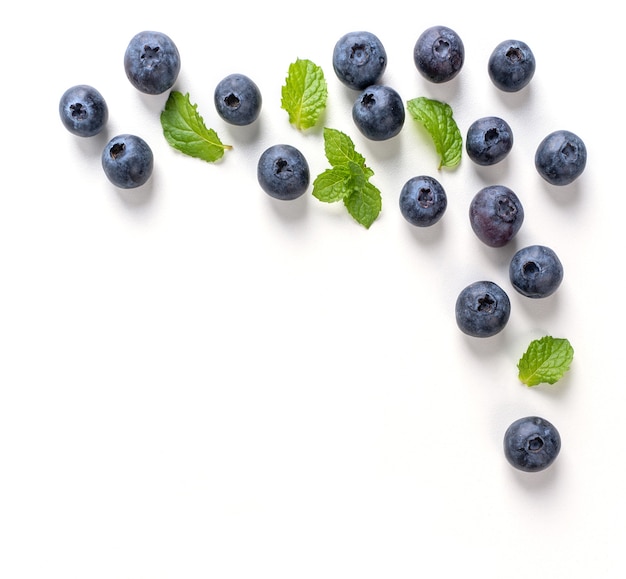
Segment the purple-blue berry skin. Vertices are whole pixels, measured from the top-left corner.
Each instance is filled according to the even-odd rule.
[[[586,166],[587,158],[587,151],[584,142],[578,135],[566,130],[557,130],[546,136],[539,144],[535,156],[535,165],[538,172],[543,179],[552,185],[561,186],[570,184],[582,174]]]
[[[506,430],[503,443],[505,457],[510,464],[517,469],[526,472],[538,472],[544,470],[554,463],[561,450],[561,439],[559,431],[552,423],[542,417],[534,416],[527,416],[514,421]]]
[[[477,164],[483,166],[489,166],[501,162],[510,152],[513,146],[514,141],[512,129],[508,123],[500,117],[492,116],[487,116],[476,120],[470,126],[467,132],[466,139],[466,151],[471,160]]]
[[[103,150],[101,158],[102,166],[106,176],[113,185],[123,189],[131,189],[144,185],[152,175],[154,163],[153,153],[146,141],[136,135],[128,134],[121,134],[110,140]]]
[[[507,293],[493,281],[481,280],[473,283],[464,288],[459,294],[455,306],[455,314],[457,325],[463,333],[473,337],[486,338],[496,335],[504,329],[510,317],[511,311],[511,304]]]
[[[491,54],[488,61],[488,73],[494,85],[499,89],[505,92],[518,92],[529,84],[534,75],[536,68],[535,56],[529,46],[524,42],[518,40],[510,39],[498,44]]]
[[[386,85],[372,85],[362,91],[353,104],[352,113],[354,123],[361,133],[367,138],[374,141],[380,141],[387,140],[399,134],[405,122],[405,110],[403,101],[398,92]]]
[[[218,114],[227,123],[238,126],[243,126],[251,124],[259,117],[262,105],[262,96],[257,84],[244,74],[230,74],[221,80],[216,87],[214,93],[214,103]]]
[[[176,45],[168,35],[155,31],[142,31],[134,36],[130,41],[124,54],[124,66],[127,77],[133,86],[142,93],[153,95],[162,94],[171,88],[176,82],[181,66],[180,54]]]
[[[531,245],[519,249],[512,257],[509,266],[509,276],[511,284],[521,294],[529,298],[538,299],[547,297],[553,294],[562,283],[564,272],[562,263],[553,249],[543,245]]]
[[[520,199],[511,189],[502,185],[492,185],[482,189],[475,195],[470,204],[469,211],[470,224],[475,234],[482,242],[491,247],[502,247],[511,241],[523,224],[524,212]]]
[[[303,195],[309,186],[310,178],[310,172],[308,162],[300,150],[291,145],[285,144],[277,144],[268,148],[261,154],[257,166],[257,178],[262,189],[273,198],[281,200],[293,200]]]
[[[443,83],[451,80],[458,75],[463,66],[465,58],[465,48],[460,36],[453,30],[444,26],[433,26],[425,30],[419,37],[414,47],[414,60],[416,68],[423,77],[434,83]]]
[[[336,43],[333,50],[332,62],[335,73],[339,80],[346,86],[355,90],[362,90],[380,81],[387,65],[387,56],[385,48],[379,38],[371,32],[365,31],[353,31],[342,36]]]
[[[447,208],[447,196],[442,184],[431,176],[417,176],[408,180],[402,188],[399,201],[400,211],[404,218],[412,225],[419,227],[428,227],[433,225],[440,220]]]
[[[69,132],[80,137],[91,137],[100,133],[107,124],[109,115],[107,103],[100,92],[89,85],[82,84],[68,88],[61,97],[59,104],[59,112],[62,123]]]

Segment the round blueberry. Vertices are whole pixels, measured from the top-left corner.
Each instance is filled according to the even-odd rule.
[[[517,92],[529,84],[535,72],[536,66],[535,57],[529,46],[522,41],[510,39],[499,43],[490,55],[488,62],[488,73],[494,85],[504,92]]]
[[[447,197],[444,189],[440,183],[432,177],[428,176],[417,176],[408,180],[404,185],[401,191],[399,202],[400,210],[405,219],[411,224],[420,227],[427,227],[432,225],[441,219],[447,207]]]
[[[556,253],[551,248],[541,245],[531,245],[518,250],[512,257],[509,267],[509,278],[514,288],[521,294],[530,298],[542,298],[552,295],[558,288],[562,281],[564,273],[562,264]]]
[[[568,130],[557,130],[546,136],[538,146],[535,156],[535,165],[538,172],[548,183],[559,186],[570,184],[582,174],[586,166],[587,154],[585,145],[581,138]]]
[[[475,195],[470,204],[469,211],[469,218],[473,231],[482,242],[491,247],[501,247],[507,244],[517,233],[521,227],[524,219],[524,211],[518,196],[508,187],[501,185],[492,185],[482,189]]]
[[[271,197],[282,200],[293,200],[304,194],[310,182],[310,173],[308,164],[303,154],[295,147],[285,144],[278,144],[270,147],[263,152],[259,159],[257,167],[257,178],[262,189]]]
[[[111,139],[104,149],[101,156],[102,166],[109,181],[119,188],[128,189],[139,187],[147,182],[153,172],[153,153],[148,144],[140,137],[130,134],[122,134]]]
[[[243,126],[253,123],[259,116],[262,104],[262,97],[258,86],[248,77],[242,74],[232,74],[227,76],[218,83],[214,92],[214,101],[217,112],[222,119],[233,125]]]
[[[71,87],[64,92],[59,103],[59,112],[61,120],[66,129],[73,134],[82,137],[91,137],[101,132],[108,120],[108,107],[101,93],[89,85],[82,84]]]
[[[371,85],[378,83],[382,76],[387,64],[387,55],[383,45],[377,36],[367,31],[354,31],[343,35],[335,44],[332,57],[333,68],[339,80],[351,89],[362,90]]]
[[[469,336],[482,338],[491,337],[504,329],[510,317],[511,307],[509,298],[505,291],[495,283],[490,281],[477,281],[464,288],[458,296],[455,307],[456,322],[460,330]]]
[[[428,80],[434,83],[444,83],[454,78],[460,71],[464,63],[465,54],[464,45],[458,34],[453,30],[444,26],[434,26],[425,30],[419,37],[414,47],[414,60],[417,70]]]
[[[512,148],[514,140],[511,128],[507,122],[500,118],[495,116],[488,116],[476,120],[470,126],[467,132],[466,141],[466,151],[471,160],[477,164],[483,166],[489,166],[500,162],[508,155]]]
[[[152,31],[142,31],[134,36],[130,41],[124,54],[124,66],[127,77],[133,86],[141,92],[152,95],[162,94],[173,86],[179,74],[181,65],[179,52],[176,46],[169,36],[160,32]]]
[[[404,125],[405,117],[405,109],[401,96],[392,88],[385,85],[372,85],[365,89],[354,102],[352,110],[353,121],[362,134],[370,140],[379,141],[390,139],[398,134]]]
[[[561,440],[560,435],[556,427],[546,419],[536,416],[527,416],[514,421],[506,430],[503,443],[505,457],[510,464],[517,469],[526,472],[536,472],[541,471],[552,465],[561,450]]]

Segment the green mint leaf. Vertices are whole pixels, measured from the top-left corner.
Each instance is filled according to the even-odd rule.
[[[313,183],[312,195],[321,201],[330,203],[340,201],[352,193],[353,189],[351,182],[351,173],[348,167],[337,166],[326,170],[317,176]]]
[[[281,93],[281,107],[288,113],[290,123],[300,130],[304,130],[315,126],[322,112],[326,108],[327,94],[327,84],[322,69],[311,61],[306,59],[298,59],[290,64],[287,77]]]
[[[365,181],[362,188],[354,189],[352,193],[343,199],[345,205],[348,211],[356,221],[368,229],[377,218],[381,210],[382,204],[380,191],[373,185],[369,182]]]
[[[364,169],[366,168],[365,159],[360,153],[356,152],[353,141],[344,133],[335,129],[327,128],[323,130],[324,138],[325,154],[329,162],[333,166],[340,166],[345,165],[352,161]]]
[[[462,138],[461,133],[454,119],[451,107],[446,103],[424,97],[418,97],[407,102],[407,109],[414,119],[423,125],[434,141],[435,147],[440,159],[439,169],[443,167],[455,167],[460,163],[462,154]]]
[[[545,336],[531,342],[527,350],[518,362],[519,377],[520,381],[530,387],[543,383],[554,384],[567,372],[573,359],[574,351],[569,341],[563,338],[555,338],[551,336]]]
[[[232,146],[222,144],[216,132],[206,127],[202,118],[197,111],[197,105],[190,102],[189,94],[184,95],[177,91],[171,91],[160,117],[161,123],[166,140],[174,148],[186,155],[204,160],[208,162],[214,162],[222,158],[226,149],[232,149]]]

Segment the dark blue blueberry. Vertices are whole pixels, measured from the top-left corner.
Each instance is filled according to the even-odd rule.
[[[354,31],[346,34],[337,41],[333,51],[332,62],[334,70],[338,78],[344,85],[356,90],[362,90],[371,85],[378,83],[384,73],[387,63],[387,55],[384,47],[379,38],[370,32],[364,31]]]
[[[101,93],[89,85],[76,85],[66,90],[59,101],[59,112],[61,120],[66,129],[75,135],[82,137],[91,137],[101,132],[108,120],[108,107]]]
[[[253,123],[259,116],[262,104],[262,97],[258,86],[248,77],[242,74],[232,74],[227,76],[218,83],[214,92],[214,101],[216,109],[221,118],[232,125],[244,126]]]
[[[488,116],[476,120],[470,126],[467,132],[466,141],[466,151],[471,160],[481,166],[489,166],[500,162],[508,155],[512,148],[514,140],[511,128],[507,122],[500,118],[495,116]]]
[[[408,180],[402,188],[399,201],[400,210],[405,219],[413,225],[420,227],[426,227],[432,225],[441,219],[447,207],[447,197],[444,189],[440,183],[435,179],[429,176],[417,176]]]
[[[586,166],[587,152],[584,142],[575,134],[566,130],[558,130],[551,133],[543,139],[536,150],[535,159],[535,166],[540,175],[549,183],[559,186],[570,184],[582,174]]]
[[[514,421],[506,430],[503,443],[505,457],[510,464],[517,469],[526,472],[536,472],[541,471],[552,465],[561,450],[561,440],[560,435],[556,427],[546,419],[536,416],[528,416]]]
[[[491,54],[488,63],[488,73],[495,86],[504,92],[516,92],[528,85],[534,75],[536,67],[536,61],[533,53],[528,45],[521,41],[511,39],[499,43]]]
[[[405,111],[404,104],[399,94],[391,87],[384,85],[372,85],[365,89],[354,102],[352,110],[353,121],[362,134],[370,140],[379,141],[390,139],[398,134],[404,125],[405,117]]]
[[[490,281],[478,281],[469,285],[461,291],[456,301],[455,310],[457,325],[462,332],[470,336],[482,338],[490,337],[502,331],[508,322],[511,311],[511,306],[509,298],[505,291],[495,283]]]
[[[282,200],[293,200],[304,194],[310,182],[310,173],[308,164],[303,154],[295,147],[285,144],[278,144],[270,147],[263,152],[259,159],[257,167],[257,178],[262,189],[270,196]]]
[[[470,204],[469,211],[469,217],[472,229],[482,242],[491,247],[501,247],[507,244],[517,233],[521,227],[524,219],[524,211],[518,196],[508,187],[501,185],[492,185],[482,189],[475,195]]]
[[[509,278],[514,288],[521,294],[530,298],[544,298],[554,293],[561,284],[564,273],[562,264],[555,252],[551,248],[541,245],[531,245],[518,250],[511,259],[509,267]]]
[[[128,44],[124,57],[124,67],[127,76],[132,85],[142,93],[154,95],[161,94],[170,89],[174,84],[180,71],[181,63],[179,52],[176,46],[169,36],[160,32],[150,31],[144,31],[135,35]]]
[[[428,80],[434,83],[444,83],[454,78],[460,71],[464,63],[465,55],[464,45],[458,34],[453,30],[444,26],[434,26],[425,30],[419,37],[414,47],[414,60],[417,70]]]
[[[108,179],[116,186],[123,189],[129,189],[139,187],[147,182],[153,172],[153,153],[148,144],[140,137],[129,134],[122,134],[111,139],[102,152],[101,160],[104,171]]]

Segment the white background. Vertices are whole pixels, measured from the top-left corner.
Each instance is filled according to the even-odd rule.
[[[2,187],[0,194],[0,576],[4,579],[252,579],[393,579],[459,577],[474,572],[485,578],[617,578],[626,576],[623,554],[625,527],[623,328],[623,103],[617,90],[623,57],[620,20],[605,3],[527,2],[522,4],[323,2],[299,5],[278,2],[70,4],[50,1],[34,11],[23,4],[4,20]],[[465,154],[459,169],[439,171],[433,145],[408,114],[402,134],[389,142],[367,142],[353,126],[350,110],[356,94],[340,85],[332,70],[332,48],[342,33],[362,29],[376,33],[388,51],[385,80],[406,100],[423,95],[450,103],[463,135],[473,120],[491,114],[507,119],[516,137],[512,153],[499,167],[479,168]],[[347,132],[376,174],[371,180],[383,194],[383,212],[369,230],[355,223],[342,206],[323,204],[308,194],[293,202],[278,202],[262,192],[256,180],[256,161],[266,146],[287,142],[304,152],[314,177],[328,166],[323,153],[322,125]],[[146,28],[170,34],[181,52],[182,69],[175,89],[189,93],[208,126],[235,148],[214,165],[180,155],[164,141],[158,117],[167,96],[140,95],[127,81],[121,60],[130,37]],[[527,218],[514,243],[498,250],[485,247],[472,233],[467,216],[469,201],[481,187],[499,182],[512,188],[522,200]],[[513,419],[538,413],[558,426],[564,446],[555,465],[533,475],[515,471],[502,455],[502,435]],[[513,310],[506,330],[486,340],[465,337],[455,325],[454,303],[460,289],[478,279],[493,279],[509,293]],[[320,126],[303,134],[290,126],[279,96],[290,62],[310,58],[324,69],[329,89],[328,107]],[[565,278],[556,295],[544,300],[523,299],[508,283],[508,261],[515,250],[532,242],[552,246],[564,264]],[[412,53],[418,34],[435,23],[455,28],[465,42],[466,60],[462,73],[448,85],[430,85],[415,70]],[[155,154],[154,176],[145,188],[124,192],[107,183],[99,155],[108,138],[126,131],[146,138]],[[544,183],[534,169],[534,150],[545,134],[565,127],[584,139],[590,156],[585,174],[572,186],[557,189]],[[576,351],[571,371],[557,385],[527,388],[518,381],[516,363],[532,339],[548,334],[569,339]],[[62,128],[57,104],[66,87],[90,83],[105,95],[111,115],[105,134],[80,140]],[[215,84],[232,71],[250,75],[264,93],[262,117],[251,127],[230,127],[217,117],[212,101]],[[538,66],[530,87],[515,95],[497,92],[485,69],[491,49],[508,37],[526,41],[534,51]],[[449,208],[437,226],[417,230],[404,221],[397,206],[401,187],[412,175],[435,175],[448,192]]]

